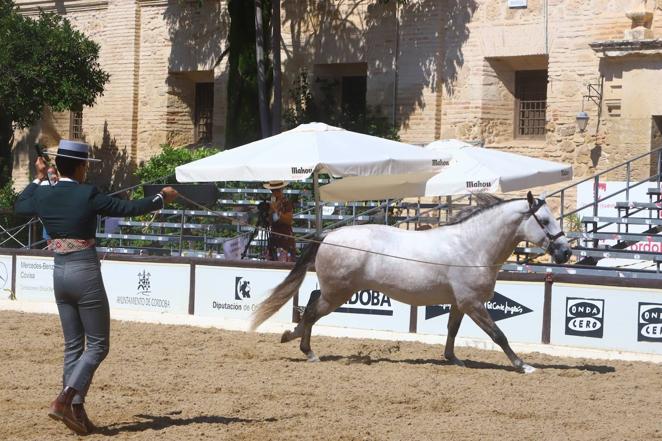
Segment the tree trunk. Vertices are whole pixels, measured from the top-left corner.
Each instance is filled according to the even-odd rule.
[[[281,56],[280,51],[281,29],[281,23],[280,0],[272,0],[272,25],[273,29],[272,40],[273,70],[273,94],[272,117],[272,134],[274,135],[281,132],[281,112],[282,100],[281,77]]]
[[[266,97],[266,78],[265,71],[264,48],[264,38],[262,20],[262,0],[255,0],[255,18],[256,40],[257,79],[259,108],[261,132],[263,138],[270,136],[271,132],[269,125],[269,120],[268,107]]]
[[[228,0],[228,11],[230,15],[228,64],[227,107],[226,124],[226,148],[231,148],[251,142],[262,138],[259,117],[259,101],[257,91],[257,61],[255,53],[255,5],[253,1],[241,0]]]
[[[12,121],[10,116],[2,109],[0,109],[0,187],[4,186],[12,177],[12,158],[11,151],[13,140],[13,134],[14,134]]]

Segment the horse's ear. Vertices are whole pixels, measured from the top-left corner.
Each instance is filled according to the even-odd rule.
[[[527,200],[530,206],[533,207],[535,203],[535,200],[531,192],[532,191],[528,191],[527,196]]]
[[[547,192],[546,191],[542,193],[539,197],[539,198],[541,201],[545,201],[545,200],[547,196]]]

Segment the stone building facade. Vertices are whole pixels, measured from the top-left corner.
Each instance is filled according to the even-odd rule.
[[[421,144],[444,138],[484,141],[487,146],[574,164],[576,177],[586,176],[659,146],[662,111],[662,89],[654,87],[662,81],[662,50],[656,35],[662,36],[662,4],[649,0],[412,0],[401,6],[396,1],[354,0],[314,2],[307,0],[282,0],[282,38],[283,96],[287,106],[287,91],[301,70],[307,72],[313,86],[322,80],[332,80],[339,101],[356,99],[357,90],[366,104],[380,111],[398,126],[402,141]],[[225,1],[204,0],[201,5],[173,0],[18,0],[25,14],[35,14],[38,7],[64,14],[75,26],[101,45],[101,65],[112,75],[106,91],[94,107],[83,110],[81,128],[84,138],[117,164],[142,161],[159,151],[160,144],[188,145],[202,140],[223,147],[226,121],[227,66],[221,55],[226,48],[229,23]],[[18,187],[27,180],[28,145],[38,139],[53,144],[72,133],[75,114],[47,114],[40,125],[18,135],[15,158],[15,176]],[[590,118],[584,131],[577,129],[576,115],[583,110]],[[639,177],[650,171],[650,164],[643,162],[633,170]],[[643,23],[632,22],[632,11],[645,11]]]

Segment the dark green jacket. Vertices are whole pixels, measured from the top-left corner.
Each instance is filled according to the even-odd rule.
[[[142,215],[163,208],[162,199],[158,196],[131,201],[114,198],[102,193],[95,186],[67,181],[61,181],[53,186],[42,186],[32,183],[26,187],[19,197],[15,205],[15,213],[25,215],[36,215],[40,217],[51,238],[62,238],[91,239],[95,238],[97,222],[97,215],[120,217]]]

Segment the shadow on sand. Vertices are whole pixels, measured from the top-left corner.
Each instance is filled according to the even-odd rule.
[[[240,423],[273,422],[276,418],[270,418],[259,420],[248,419],[232,417],[227,417],[212,415],[203,415],[187,418],[172,417],[182,412],[177,411],[161,416],[140,414],[134,416],[144,421],[122,422],[99,428],[96,433],[107,436],[113,436],[125,432],[140,432],[148,430],[163,430],[171,427],[180,426],[187,426],[192,424],[225,425]]]
[[[453,366],[446,360],[441,358],[437,359],[402,359],[374,358],[369,355],[361,354],[353,354],[355,355],[344,356],[332,355],[320,356],[320,361],[325,362],[344,362],[348,364],[398,363],[414,365],[423,365],[428,364],[442,366]],[[575,365],[553,364],[529,363],[533,367],[544,370],[548,369],[585,371],[602,374],[615,372],[617,370],[612,366],[583,364]],[[501,370],[514,372],[518,372],[512,365],[500,364],[464,359],[465,367],[469,369],[484,369]],[[306,358],[286,358],[285,360],[292,362],[307,362]]]

